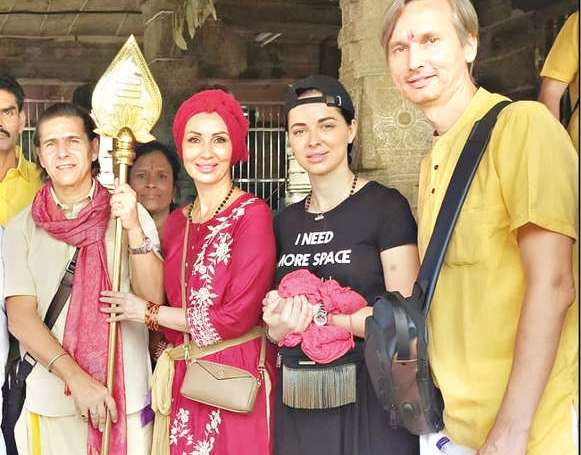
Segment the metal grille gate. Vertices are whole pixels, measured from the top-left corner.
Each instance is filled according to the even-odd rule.
[[[254,104],[243,104],[243,108],[250,122],[249,133],[247,139],[247,143],[250,153],[249,161],[245,163],[238,163],[233,169],[233,180],[240,188],[253,194],[265,200],[272,210],[276,212],[284,207],[284,199],[286,191],[287,174],[286,135],[283,108],[282,103],[256,103]]]

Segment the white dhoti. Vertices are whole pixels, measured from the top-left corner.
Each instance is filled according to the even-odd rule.
[[[80,417],[75,415],[62,417],[47,417],[32,413],[24,408],[15,428],[15,438],[19,455],[81,455],[86,454],[87,444],[88,425]],[[127,415],[127,455],[149,455],[151,450],[152,430],[152,421],[142,426],[141,412]]]

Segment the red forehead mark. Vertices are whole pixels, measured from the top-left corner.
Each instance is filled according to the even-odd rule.
[[[415,33],[414,35],[413,31],[409,30],[407,35],[408,39],[408,40],[413,41],[415,40]]]

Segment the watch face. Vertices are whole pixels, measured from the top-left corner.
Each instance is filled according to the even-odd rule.
[[[145,252],[149,252],[152,251],[153,246],[152,241],[149,237],[145,237],[143,247],[144,245],[144,248]]]
[[[320,306],[313,317],[313,322],[318,326],[323,326],[327,324],[328,316],[328,314],[322,306]]]

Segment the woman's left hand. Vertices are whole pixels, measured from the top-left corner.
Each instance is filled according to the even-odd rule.
[[[129,184],[120,184],[117,178],[115,180],[115,187],[110,199],[111,213],[114,217],[120,217],[122,226],[125,230],[141,229],[137,209],[137,194]]]
[[[145,311],[147,302],[131,293],[108,291],[103,291],[100,298],[100,302],[108,304],[115,304],[115,307],[109,306],[101,308],[100,311],[110,315],[106,322],[122,321],[126,320],[143,323],[145,323]]]

